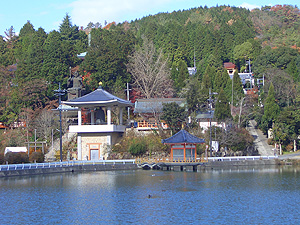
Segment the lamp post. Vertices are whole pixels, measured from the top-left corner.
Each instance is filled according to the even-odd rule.
[[[60,120],[59,118],[60,126],[60,160],[62,163],[62,117],[61,113],[62,109],[61,104],[61,96],[63,96],[66,92],[66,90],[62,90],[61,88],[61,84],[59,81],[59,89],[55,90],[54,89],[55,95],[59,97],[59,116]]]
[[[212,112],[212,100],[213,102],[212,98],[212,94],[216,95],[219,94],[215,92],[211,93],[211,87],[209,90],[209,99],[210,115],[210,157],[212,157],[212,128],[211,124],[212,120],[212,114],[211,116]]]
[[[129,89],[129,83],[127,83],[126,93],[127,95],[127,101],[129,101],[129,93],[131,89]],[[127,107],[128,121],[129,123],[130,115],[130,109],[131,108]]]

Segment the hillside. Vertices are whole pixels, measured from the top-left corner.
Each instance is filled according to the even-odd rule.
[[[262,106],[267,97],[270,84],[274,84],[276,104],[281,108],[277,118],[279,124],[280,132],[286,134],[285,139],[288,145],[291,136],[297,136],[299,132],[297,108],[299,96],[300,68],[300,12],[298,8],[290,5],[277,5],[273,7],[265,7],[251,11],[241,8],[227,6],[205,7],[200,7],[168,13],[161,13],[151,16],[147,16],[139,20],[118,24],[112,23],[104,28],[90,24],[85,30],[81,30],[71,22],[71,18],[67,14],[63,20],[58,31],[45,32],[43,28],[35,29],[33,24],[27,22],[20,31],[19,36],[15,36],[13,27],[7,32],[7,36],[0,40],[0,83],[2,91],[0,95],[0,121],[9,126],[15,122],[25,121],[31,133],[37,119],[43,110],[56,107],[57,99],[53,90],[57,89],[59,81],[66,90],[71,71],[77,70],[84,79],[84,85],[87,93],[97,87],[99,81],[103,82],[103,87],[115,94],[123,95],[127,82],[133,86],[135,81],[128,69],[132,53],[142,48],[145,38],[154,44],[157,50],[161,50],[165,59],[167,59],[174,90],[173,95],[185,97],[190,100],[190,111],[198,110],[202,102],[207,102],[209,88],[217,92],[223,89],[228,101],[231,97],[231,83],[223,67],[223,62],[231,62],[235,64],[239,72],[250,71],[246,61],[251,60],[251,68],[256,78],[265,78],[265,86],[260,89],[259,98],[257,93],[253,94],[255,105],[259,101]],[[265,131],[270,128],[275,120],[270,121],[264,117],[264,108],[252,109],[242,112],[240,121],[247,121],[248,115],[256,115],[259,124]],[[197,68],[197,72],[194,78],[189,77],[186,68],[194,66],[194,62]],[[84,62],[76,56],[87,51]],[[91,41],[89,46],[87,31],[91,33]],[[282,130],[285,124],[290,124],[289,130]],[[241,102],[244,96],[236,95],[241,97],[233,102]],[[289,119],[285,119],[285,115],[289,115]]]

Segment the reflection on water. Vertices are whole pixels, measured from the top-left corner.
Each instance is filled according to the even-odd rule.
[[[104,224],[233,224],[298,224],[300,219],[298,215],[300,199],[300,181],[299,177],[300,167],[273,167],[262,167],[227,169],[222,169],[197,172],[149,171],[114,171],[23,177],[0,179],[1,201],[1,224],[30,224],[34,223],[53,224],[87,224],[91,223]]]

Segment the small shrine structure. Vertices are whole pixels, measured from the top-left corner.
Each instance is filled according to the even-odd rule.
[[[62,102],[63,104],[78,108],[78,125],[69,125],[69,132],[73,133],[77,133],[77,142],[78,160],[100,160],[107,157],[112,145],[114,145],[122,136],[125,131],[126,127],[123,123],[123,109],[134,105],[131,102],[117,97],[102,89],[100,81],[98,89],[81,97]],[[90,123],[82,124],[82,111],[83,109],[88,112],[89,119]],[[112,120],[112,109],[115,109],[118,113],[118,117],[117,122],[113,123]]]
[[[182,130],[169,138],[161,140],[163,144],[168,144],[171,146],[170,161],[185,161],[183,162],[190,161],[194,161],[198,158],[197,157],[196,145],[205,143],[205,140],[197,137],[191,134],[184,130]]]

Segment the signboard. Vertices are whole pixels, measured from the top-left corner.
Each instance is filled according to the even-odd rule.
[[[219,142],[217,141],[212,141],[212,150],[216,152],[219,150]]]

